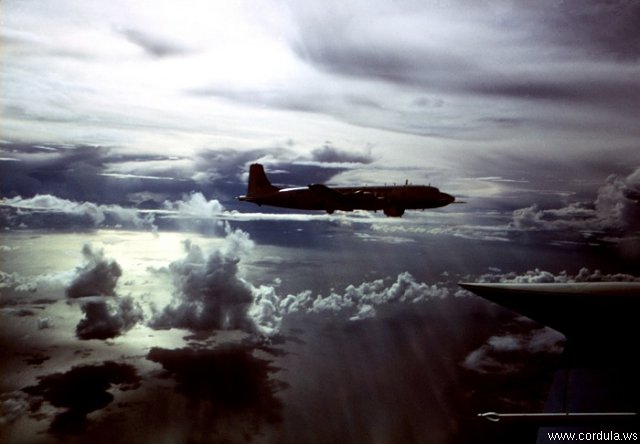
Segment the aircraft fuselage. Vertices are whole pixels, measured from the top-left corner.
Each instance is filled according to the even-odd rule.
[[[349,187],[331,188],[330,190],[344,195],[341,201],[313,191],[314,184],[308,187],[285,188],[269,195],[254,197],[243,196],[243,200],[263,205],[309,210],[333,210],[352,211],[356,209],[369,210],[383,210],[390,206],[394,206],[405,209],[425,209],[443,207],[453,202],[454,198],[446,193],[442,193],[436,188],[428,186],[411,186]]]
[[[272,186],[268,181],[261,165],[253,164],[250,170],[249,185],[247,195],[241,196],[237,199],[257,204],[294,209],[311,210],[321,210],[331,213],[337,210],[343,211],[364,210],[376,211],[381,209],[387,216],[399,217],[408,209],[429,209],[442,207],[454,202],[455,198],[448,194],[440,192],[436,187],[421,185],[344,187],[330,187],[320,184],[312,184],[305,187],[279,188]]]

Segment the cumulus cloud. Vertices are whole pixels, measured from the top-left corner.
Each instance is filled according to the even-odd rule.
[[[28,292],[33,293],[40,291],[44,291],[51,290],[56,291],[61,288],[68,286],[71,281],[76,277],[77,273],[72,270],[63,270],[61,271],[51,272],[35,275],[23,275],[17,272],[8,272],[0,271],[0,294],[13,292],[20,293]]]
[[[154,308],[155,314],[149,324],[153,328],[183,328],[195,331],[205,331],[237,329],[252,333],[270,334],[277,331],[286,316],[294,314],[306,315],[335,314],[354,321],[374,317],[378,305],[398,303],[418,303],[433,298],[442,298],[449,295],[449,288],[419,282],[408,272],[400,273],[394,281],[381,279],[348,286],[341,292],[333,291],[326,295],[315,294],[310,290],[285,295],[278,293],[278,281],[270,285],[256,286],[239,276],[239,262],[252,251],[253,243],[246,232],[238,229],[234,231],[227,226],[225,238],[219,247],[205,254],[201,248],[189,241],[185,242],[185,257],[171,263],[166,270],[173,280],[174,288],[172,301],[162,309]]]
[[[585,233],[599,232],[609,234],[624,235],[637,231],[640,227],[640,167],[627,177],[621,177],[617,175],[610,175],[599,189],[595,201],[591,202],[573,202],[562,208],[548,209],[542,209],[536,204],[514,211],[510,227],[518,230],[533,231],[577,231]]]
[[[7,288],[12,288],[16,291],[23,292],[33,292],[37,290],[37,284],[28,278],[22,276],[15,272],[10,273],[2,271],[0,271],[0,289]]]
[[[89,296],[115,296],[115,288],[118,280],[122,273],[122,269],[116,261],[104,257],[104,251],[101,249],[96,250],[89,244],[85,244],[82,249],[84,264],[78,268],[75,277],[65,292],[69,298],[77,298]]]
[[[386,304],[401,303],[418,303],[434,298],[444,298],[450,294],[449,289],[435,284],[431,285],[418,281],[408,272],[399,273],[394,282],[390,283],[382,279],[347,286],[343,292],[332,292],[327,295],[315,295],[309,290],[282,297],[278,295],[273,287],[263,286],[254,289],[255,300],[251,312],[258,324],[270,328],[276,328],[285,316],[296,313],[309,315],[318,314],[336,314],[354,321],[375,317],[376,313],[375,307]]]
[[[519,274],[514,272],[502,273],[488,273],[480,276],[474,281],[480,283],[514,283],[519,284],[542,283],[565,283],[588,282],[640,282],[640,277],[622,273],[608,274],[604,274],[599,270],[591,271],[583,266],[576,275],[570,275],[565,271],[555,274],[544,270],[536,269],[527,271]]]
[[[514,332],[490,337],[485,344],[473,351],[464,359],[463,366],[468,369],[480,373],[507,374],[518,372],[526,365],[527,360],[523,358],[525,355],[558,354],[562,352],[564,343],[564,336],[554,330],[546,327],[523,332]]]
[[[177,216],[188,218],[209,218],[221,215],[224,210],[223,206],[217,199],[207,200],[203,194],[199,192],[194,192],[189,195],[185,195],[181,201],[165,201],[163,204],[164,209],[170,211],[175,212]]]
[[[20,196],[1,200],[0,206],[8,207],[17,210],[18,215],[27,216],[35,214],[61,214],[84,219],[88,221],[95,226],[100,226],[109,223],[130,226],[137,228],[153,228],[154,214],[143,215],[136,209],[113,205],[98,204],[86,201],[80,202],[65,199],[49,194],[38,194],[31,198],[24,198]]]
[[[102,299],[83,302],[81,306],[84,316],[78,324],[76,328],[76,336],[80,339],[109,339],[120,335],[129,330],[139,322],[143,320],[143,313],[141,307],[135,302],[131,296],[116,299],[115,301]]]
[[[386,304],[418,303],[435,298],[444,298],[452,294],[451,283],[428,284],[417,280],[408,272],[399,273],[394,279],[380,279],[346,286],[342,291],[332,291],[327,294],[316,294],[311,289],[294,294],[281,294],[278,280],[271,284],[255,286],[240,276],[240,261],[253,250],[253,242],[247,233],[238,229],[234,231],[226,224],[226,236],[218,247],[206,253],[198,246],[189,241],[185,242],[185,257],[170,264],[166,271],[173,278],[174,289],[171,303],[160,309],[154,308],[155,314],[149,325],[153,328],[183,328],[195,331],[208,331],[230,329],[239,329],[251,333],[271,334],[278,331],[286,317],[293,315],[300,316],[335,316],[341,319],[355,321],[377,316],[377,308]],[[585,268],[573,277],[565,272],[555,275],[547,271],[536,269],[522,274],[502,273],[485,274],[473,279],[479,282],[573,282],[607,280],[632,280],[637,278],[627,275],[604,275],[598,271],[592,272]],[[454,294],[460,296],[468,295],[467,291],[461,290]]]
[[[231,231],[227,226],[227,234],[221,247],[212,251],[207,257],[200,247],[189,242],[185,242],[186,257],[170,264],[168,270],[174,282],[173,301],[156,314],[150,324],[154,328],[167,328],[176,327],[199,331],[204,330],[237,329],[254,332],[256,326],[246,311],[253,300],[251,285],[238,276],[238,265],[240,258],[251,250],[253,243],[245,232],[239,230]]]
[[[120,265],[114,260],[105,257],[102,249],[95,249],[88,244],[84,244],[82,251],[84,258],[84,264],[76,269],[76,275],[66,290],[67,298],[80,300],[80,307],[84,315],[76,327],[76,336],[80,339],[106,339],[118,336],[126,332],[143,319],[143,314],[140,306],[131,296],[123,297],[118,297],[116,290],[117,283],[122,273]]]

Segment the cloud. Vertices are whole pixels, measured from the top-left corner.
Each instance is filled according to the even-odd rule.
[[[556,355],[562,353],[564,342],[564,336],[548,327],[544,327],[524,332],[514,332],[490,337],[485,344],[467,355],[462,365],[469,370],[485,374],[511,374],[520,371],[526,364],[527,360],[524,356],[548,354]]]
[[[443,35],[438,32],[443,28],[436,23],[444,18],[435,11],[413,10],[411,15],[395,14],[384,15],[380,10],[386,7],[380,3],[372,8],[362,9],[357,6],[340,9],[340,13],[334,13],[338,9],[328,8],[321,12],[332,17],[314,15],[303,9],[298,10],[297,22],[300,27],[298,37],[292,44],[294,52],[303,60],[323,70],[348,76],[374,79],[415,86],[442,86],[452,80],[451,72],[472,72],[471,64],[455,50],[446,52],[425,40],[443,39]],[[464,23],[458,22],[455,34],[463,30]],[[424,27],[422,33],[418,30],[420,26]],[[449,43],[454,43],[453,39],[449,39]],[[421,34],[425,39],[418,39]]]
[[[548,327],[537,328],[527,318],[519,317],[514,322],[507,326],[507,333],[492,336],[481,346],[467,355],[462,365],[469,370],[484,374],[511,374],[523,371],[529,361],[537,356],[548,355],[559,355],[563,350],[565,338],[562,334]],[[527,271],[519,274],[514,272],[485,274],[476,278],[474,282],[485,283],[564,283],[587,282],[640,282],[640,277],[626,274],[603,274],[599,270],[591,271],[583,266],[576,275],[570,275],[564,271],[557,274],[537,269]],[[470,294],[465,290],[457,294],[462,295]]]
[[[417,281],[408,271],[398,274],[394,282],[389,283],[382,279],[362,283],[358,285],[348,285],[342,293],[332,292],[327,295],[314,295],[312,291],[308,290],[295,294],[290,294],[283,297],[278,295],[274,287],[266,286],[261,286],[253,290],[255,300],[250,312],[258,324],[269,329],[277,329],[285,316],[293,314],[303,315],[332,314],[354,321],[375,317],[376,313],[375,307],[388,304],[405,303],[419,303],[435,298],[445,298],[451,293],[447,287],[434,284],[430,285]]]
[[[227,234],[221,247],[212,251],[207,257],[200,248],[189,241],[185,242],[186,255],[183,259],[172,262],[168,269],[174,284],[173,301],[156,314],[149,324],[154,328],[184,328],[196,331],[238,329],[250,332],[256,332],[254,321],[248,316],[247,310],[253,300],[251,286],[238,276],[238,264],[242,256],[246,255],[254,246],[246,232],[239,230],[232,231],[227,226]]]
[[[400,273],[392,283],[382,279],[347,286],[342,293],[332,292],[327,295],[314,294],[311,290],[285,295],[278,293],[278,284],[256,286],[240,277],[239,262],[253,250],[253,242],[246,233],[238,229],[234,231],[227,226],[226,236],[219,247],[205,254],[200,247],[189,241],[185,242],[186,257],[170,264],[166,271],[172,278],[174,287],[172,301],[162,309],[154,308],[155,314],[148,324],[154,329],[183,328],[195,331],[206,331],[239,329],[249,333],[272,334],[278,331],[284,318],[293,314],[307,316],[334,314],[353,321],[376,316],[375,307],[386,304],[405,303],[418,303],[434,298],[443,298],[449,296],[449,288],[435,284],[431,285],[418,281],[408,272]]]
[[[126,38],[130,42],[140,47],[151,56],[160,58],[165,57],[188,54],[191,51],[186,47],[178,42],[172,41],[166,37],[135,29],[124,29],[120,31]]]
[[[21,276],[17,272],[8,273],[0,270],[0,289],[5,288],[12,288],[16,291],[23,292],[33,292],[37,290],[37,283],[31,279]]]
[[[429,227],[422,219],[416,220],[416,225],[392,225],[379,223],[372,225],[372,230],[384,233],[406,233],[410,235],[417,235],[422,233],[434,235],[449,235],[466,239],[486,241],[507,242],[511,240],[509,237],[509,230],[503,226],[487,225],[451,224],[445,224]],[[444,217],[454,218],[462,215],[459,213],[452,215],[448,214]],[[431,220],[435,218],[432,214],[426,217]],[[436,217],[442,217],[441,213]]]
[[[79,218],[81,222],[85,220],[94,226],[100,226],[109,223],[147,229],[154,228],[154,214],[148,214],[144,215],[134,208],[125,208],[118,205],[111,205],[97,204],[90,202],[77,202],[47,194],[38,194],[31,198],[24,198],[20,196],[2,199],[0,203],[0,207],[7,207],[18,212],[4,216],[8,224],[15,225],[22,223],[38,223],[37,217],[45,218],[50,215],[56,215],[60,214],[74,218]]]
[[[207,200],[201,192],[192,192],[191,194],[183,196],[182,201],[165,201],[162,206],[167,210],[175,212],[178,217],[189,218],[212,218],[221,215],[224,210],[223,206],[217,199]]]
[[[77,272],[73,270],[64,270],[56,272],[48,272],[37,275],[22,275],[16,272],[8,273],[0,270],[0,290],[6,288],[18,292],[34,292],[51,289],[57,290],[58,288],[68,286],[71,281],[77,276]],[[52,303],[53,300],[42,299]]]
[[[640,6],[635,2],[620,1],[602,2],[595,0],[569,0],[558,3],[554,2],[552,7],[546,7],[539,4],[534,8],[524,5],[527,13],[535,22],[544,25],[536,32],[536,37],[545,40],[552,40],[560,44],[565,45],[576,51],[589,55],[622,60],[635,60],[640,51],[640,33],[635,25],[640,10]],[[605,27],[600,25],[605,22],[609,25]]]
[[[102,340],[116,337],[129,330],[144,318],[142,310],[139,304],[130,296],[121,297],[116,300],[100,300],[82,301],[81,306],[84,316],[80,321],[76,327],[76,336],[80,339],[84,340],[93,339],[98,339]]]
[[[118,205],[125,208],[138,202],[127,199],[139,193],[149,193],[167,198],[179,198],[182,194],[199,189],[199,185],[189,178],[201,163],[200,158],[194,159],[184,156],[161,153],[142,153],[138,150],[133,153],[122,148],[113,148],[75,144],[49,144],[0,141],[0,158],[4,155],[20,161],[3,162],[3,174],[0,178],[0,193],[4,198],[21,196],[25,199],[40,195],[48,195],[78,203],[91,202],[107,210],[110,205]]]
[[[640,229],[640,174],[640,167],[626,177],[621,177],[617,175],[610,175],[599,189],[595,201],[591,202],[573,202],[562,208],[550,209],[540,209],[537,204],[514,211],[510,227],[520,230],[529,231],[557,231],[561,232],[576,231],[590,235],[595,232],[619,236],[630,234]]]
[[[563,283],[586,282],[640,282],[640,277],[622,273],[604,274],[599,270],[591,271],[587,267],[582,267],[576,275],[570,275],[565,271],[555,274],[548,271],[537,269],[527,271],[523,273],[507,272],[509,273],[489,273],[478,276],[474,281],[480,283],[515,283],[519,284],[540,283]]]
[[[34,403],[25,392],[19,391],[12,392],[7,392],[0,394],[0,426],[4,426],[12,423],[34,408]]]
[[[104,257],[104,252],[102,249],[96,250],[89,244],[85,244],[82,249],[84,261],[84,265],[78,268],[76,272],[76,276],[66,290],[67,297],[72,298],[77,298],[89,296],[116,296],[115,289],[118,280],[122,274],[122,269],[116,261]]]
[[[94,339],[106,339],[118,336],[126,332],[143,319],[143,313],[141,307],[131,296],[119,297],[116,292],[116,286],[123,270],[115,260],[105,258],[103,250],[95,250],[88,244],[84,244],[82,251],[84,258],[84,264],[76,270],[76,275],[66,290],[67,298],[80,299],[80,307],[84,315],[76,327],[76,336],[81,340]]]
[[[313,149],[311,152],[312,158],[314,161],[330,163],[353,163],[368,164],[372,163],[374,159],[371,154],[371,150],[360,153],[353,152],[337,148],[327,141],[322,147]]]

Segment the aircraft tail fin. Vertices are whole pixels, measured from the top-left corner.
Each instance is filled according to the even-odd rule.
[[[247,197],[263,196],[277,192],[279,189],[271,184],[265,173],[263,166],[261,164],[255,163],[250,166],[247,193]]]

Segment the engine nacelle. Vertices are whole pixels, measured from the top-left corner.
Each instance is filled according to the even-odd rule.
[[[405,210],[405,209],[400,207],[394,206],[390,206],[392,207],[387,207],[383,209],[384,214],[388,217],[400,217],[404,214]]]

